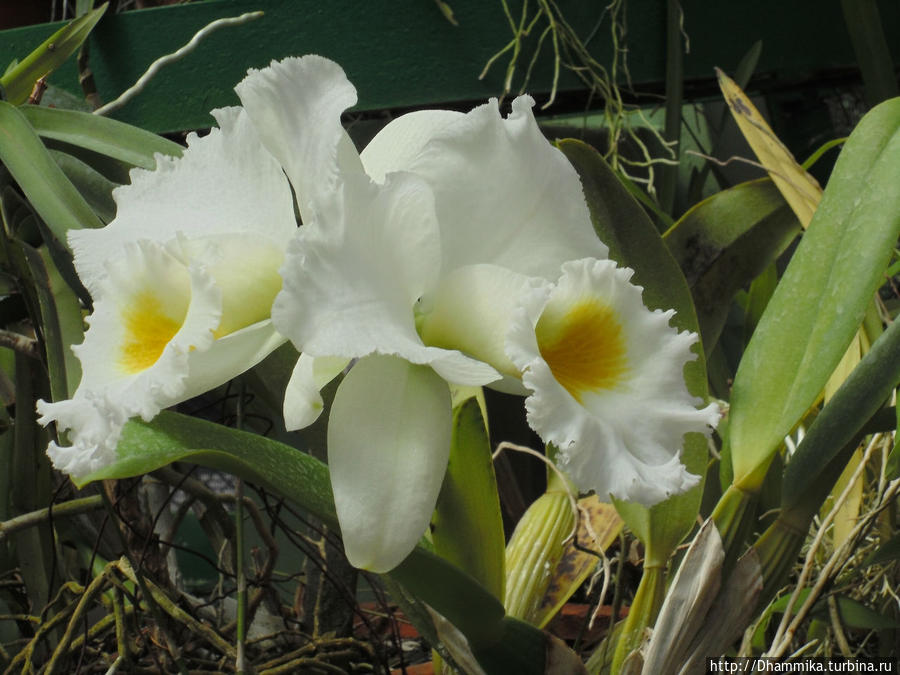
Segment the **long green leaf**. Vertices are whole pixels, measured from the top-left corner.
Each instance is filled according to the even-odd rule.
[[[36,81],[54,71],[72,54],[79,48],[106,10],[107,2],[96,9],[74,20],[53,34],[36,49],[0,78],[0,85],[5,93],[5,99],[16,105],[24,103],[31,93]]]
[[[644,288],[643,301],[650,309],[676,309],[672,322],[679,330],[697,332],[697,320],[689,289],[679,267],[646,214],[624,187],[596,150],[577,140],[564,140],[558,144],[580,175],[595,229],[601,240],[609,246],[611,258],[621,265],[635,269],[633,282]],[[694,524],[701,494],[699,487],[681,495],[675,496],[649,509],[641,505],[616,501],[616,506],[626,523],[645,544],[647,565],[665,566],[672,552]],[[704,400],[707,395],[705,359],[701,345],[694,346],[697,359],[686,364],[684,372],[689,391]],[[682,459],[691,473],[704,474],[707,457],[706,440],[699,434],[689,434],[686,438]]]
[[[766,178],[746,183],[717,193],[690,209],[664,236],[664,240],[679,264],[691,288],[705,349],[709,352],[716,343],[726,320],[731,303],[736,293],[764,271],[786,248],[801,229],[798,221],[771,180]]]
[[[38,214],[61,242],[65,242],[67,230],[87,227],[96,228],[104,225],[54,161],[27,120],[17,108],[9,103],[0,101],[0,160],[7,168]]]
[[[83,342],[83,321],[80,307],[77,297],[61,276],[52,261],[46,247],[37,250],[22,244],[25,258],[30,268],[41,312],[42,333],[46,351],[52,400],[63,400],[72,396],[81,378],[81,365],[71,349],[71,345]]]
[[[432,522],[432,538],[436,552],[470,574],[499,598],[504,598],[504,535],[501,511],[491,455],[490,442],[477,398],[469,398],[454,410],[450,459]]]
[[[152,170],[156,167],[155,153],[176,157],[184,151],[181,146],[160,136],[131,125],[101,116],[76,111],[29,105],[20,108],[23,114],[41,138],[48,139],[117,160],[127,165]],[[82,161],[90,162],[81,157]]]
[[[831,487],[823,484],[820,473],[885,402],[900,381],[900,321],[894,321],[874,344],[816,418],[791,458],[784,475],[782,493],[782,509],[788,509],[814,497],[811,508],[818,509]]]
[[[754,491],[780,442],[818,396],[858,328],[885,269],[900,228],[900,98],[881,104],[864,117],[845,145],[812,222],[774,294],[743,357],[735,378],[731,406],[730,437],[736,487]]]

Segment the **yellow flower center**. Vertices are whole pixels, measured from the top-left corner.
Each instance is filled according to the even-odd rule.
[[[128,374],[138,373],[152,366],[160,357],[165,347],[178,331],[183,321],[183,317],[179,320],[174,319],[165,312],[159,298],[149,291],[141,291],[132,301],[124,313],[125,336],[122,345],[119,363]]]
[[[536,334],[539,350],[555,378],[577,401],[582,402],[583,393],[614,389],[622,380],[627,370],[626,350],[622,327],[613,309],[593,299],[587,299],[565,308],[556,308],[549,304],[536,325]]]

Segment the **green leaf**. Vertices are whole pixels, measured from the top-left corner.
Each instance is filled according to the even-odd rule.
[[[892,480],[900,477],[900,439],[895,434],[895,444],[888,456],[885,469],[885,476],[887,480]],[[900,406],[897,409],[897,426],[894,428],[900,428]]]
[[[716,344],[735,294],[763,272],[787,247],[801,229],[798,221],[771,180],[759,179],[719,192],[691,208],[664,236],[664,240],[684,273],[692,292],[704,345],[708,352]]]
[[[900,98],[878,106],[866,115],[845,144],[819,206],[761,320],[736,372],[731,405],[731,444],[736,486],[755,492],[777,447],[818,396],[859,326],[883,273],[900,230],[900,145]]]
[[[0,77],[0,84],[7,100],[16,105],[24,103],[31,93],[36,81],[54,71],[72,54],[79,48],[106,10],[107,2],[98,8],[74,20],[56,32],[30,54]]]
[[[86,227],[97,228],[103,224],[52,158],[27,120],[17,108],[0,100],[0,159],[18,184],[38,214],[61,242],[65,242],[67,230]]]
[[[108,158],[120,164],[118,175],[124,169],[135,167],[151,170],[156,168],[156,153],[178,158],[183,151],[183,147],[162,137],[134,126],[101,116],[75,111],[40,106],[26,105],[20,109],[41,139],[52,141],[60,149],[74,155],[111,179],[121,183],[117,175],[109,175],[117,170],[108,162],[101,162],[99,158]]]
[[[329,525],[336,528],[337,524],[327,467],[323,463],[296,449],[261,436],[232,429],[206,421],[170,412],[163,412],[150,423],[134,420],[126,424],[117,447],[117,460],[93,473],[73,481],[80,487],[97,480],[130,477],[145,474],[176,461],[188,461],[231,472],[290,498],[301,507],[315,514]]]
[[[802,505],[809,509],[818,509],[830,490],[832,482],[823,481],[823,472],[859,432],[862,427],[886,401],[900,380],[900,321],[894,321],[874,344],[816,418],[795,451],[784,473],[782,495],[782,509],[786,510]]]
[[[72,396],[81,378],[81,364],[70,348],[74,344],[80,344],[83,340],[83,319],[79,302],[75,294],[61,276],[53,262],[46,247],[36,250],[23,244],[25,257],[31,268],[41,312],[42,332],[46,350],[52,400],[64,400]]]
[[[76,189],[85,199],[89,206],[102,221],[108,223],[114,218],[116,211],[116,206],[112,196],[112,191],[117,185],[76,157],[50,148],[50,153],[57,164]]]
[[[689,288],[679,267],[646,214],[624,187],[596,150],[578,140],[565,140],[557,143],[580,175],[593,223],[599,237],[610,248],[610,258],[622,265],[634,269],[633,283],[643,287],[643,303],[650,309],[675,309],[677,313],[670,322],[680,330],[697,332],[697,320]],[[639,504],[616,501],[616,506],[626,523],[646,545],[646,565],[664,566],[674,549],[694,525],[702,490],[698,487],[684,494],[675,496],[649,509]],[[692,473],[704,475],[707,458],[706,439],[700,434],[688,434],[685,440],[682,460]],[[706,400],[707,394],[705,358],[700,344],[695,344],[694,351],[699,358],[687,363],[684,370],[687,387],[692,394]]]
[[[35,400],[39,394],[37,388],[43,378],[41,363],[17,351],[15,355],[15,388],[17,397],[13,430],[14,444],[11,466],[11,475],[15,477],[11,484],[8,497],[12,512],[18,515],[46,507],[51,502],[52,478],[49,461],[44,451],[48,440],[46,431],[36,423]],[[51,571],[54,565],[54,537],[49,522],[44,522],[16,533],[13,540],[19,569],[32,607],[43,607],[48,603],[53,592]]]
[[[838,612],[843,624],[851,628],[866,630],[887,630],[900,627],[900,622],[890,617],[876,611],[854,599],[841,595],[835,596]],[[829,615],[825,599],[817,601],[811,611],[811,615],[818,616],[824,621],[829,621]]]
[[[454,410],[450,459],[432,522],[432,539],[436,552],[470,574],[498,598],[502,598],[504,591],[504,533],[498,493],[491,454],[491,448],[478,400],[474,397],[467,400]]]

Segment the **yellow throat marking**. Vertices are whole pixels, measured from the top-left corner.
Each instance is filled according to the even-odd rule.
[[[138,373],[152,366],[160,357],[165,347],[177,333],[182,323],[166,314],[158,297],[148,291],[144,291],[133,297],[130,307],[124,311],[125,336],[123,342],[119,362],[123,369],[130,374]]]
[[[582,402],[583,393],[614,389],[621,381],[627,370],[626,348],[621,324],[613,309],[593,299],[587,299],[572,305],[563,313],[545,310],[536,326],[536,334],[539,350],[555,378],[577,401]]]

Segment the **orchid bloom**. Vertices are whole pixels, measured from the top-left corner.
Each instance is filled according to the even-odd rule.
[[[201,139],[193,134],[181,159],[158,156],[156,171],[132,170],[130,185],[117,188],[113,193],[117,206],[116,218],[102,229],[70,231],[69,235],[76,271],[92,297],[94,305],[84,343],[72,348],[82,363],[83,377],[71,399],[51,403],[38,401],[41,424],[56,422],[59,429],[69,429],[69,447],[51,443],[47,451],[56,467],[79,479],[115,460],[115,449],[123,424],[136,415],[148,421],[162,409],[220,385],[257,363],[286,339],[276,332],[270,317],[272,303],[282,284],[279,271],[288,239],[297,231],[291,189],[278,162],[263,148],[245,112],[238,107],[213,111],[220,126]]]
[[[546,440],[558,444],[564,463],[580,487],[652,503],[695,482],[678,461],[685,431],[706,431],[715,420],[715,409],[696,410],[697,401],[687,393],[681,372],[696,337],[667,326],[672,313],[650,312],[640,302],[640,289],[629,283],[630,272],[616,269],[593,230],[579,178],[564,156],[539,133],[527,95],[514,99],[510,116],[502,118],[496,99],[469,112],[422,111],[392,120],[359,155],[338,122],[341,112],[356,102],[356,92],[338,65],[318,56],[283,60],[249,75],[236,89],[265,146],[280,161],[298,192],[302,225],[289,246],[282,271],[284,283],[272,310],[274,325],[302,351],[285,396],[285,420],[290,429],[310,424],[323,409],[320,388],[352,364],[339,386],[329,416],[327,442],[332,485],[347,556],[355,566],[383,572],[399,564],[427,529],[446,467],[450,447],[451,385],[487,386],[528,396],[528,420]]]

